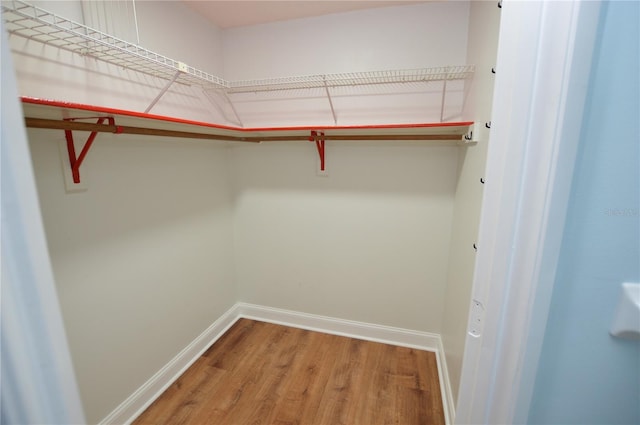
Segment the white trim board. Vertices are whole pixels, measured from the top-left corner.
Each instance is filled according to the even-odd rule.
[[[458,424],[523,423],[527,418],[550,304],[579,137],[600,8],[600,1],[569,0],[561,2],[537,2],[509,1],[503,3],[492,114],[491,138],[487,158],[487,171],[479,233],[479,247],[473,282],[472,301],[481,303],[485,308],[480,335],[467,334],[464,353],[456,419]]]
[[[438,348],[439,335],[435,334],[373,324],[341,319],[306,313],[257,305],[244,303],[236,304],[239,317],[315,331],[383,343],[436,352]]]
[[[450,425],[455,423],[456,408],[450,380],[449,373],[446,361],[446,356],[443,343],[439,335],[438,336],[438,348],[436,351],[436,356],[438,367],[439,380],[444,413],[445,417],[445,424]]]
[[[0,84],[2,91],[0,102],[0,161],[2,188],[0,211],[2,222],[0,262],[1,275],[1,341],[0,370],[2,387],[0,421],[10,423],[85,423],[85,417],[70,354],[44,228],[29,146],[23,122],[21,106],[18,101],[18,92],[11,51],[3,19],[0,19]]]
[[[435,352],[437,361],[440,384],[446,423],[453,423],[454,407],[443,348],[440,336],[436,334],[341,319],[245,303],[238,303],[233,306],[200,335],[106,417],[101,421],[100,425],[130,424],[215,342],[240,318],[244,318],[342,336]]]

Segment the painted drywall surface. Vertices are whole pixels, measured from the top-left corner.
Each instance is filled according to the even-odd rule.
[[[498,38],[500,11],[495,2],[471,2],[468,35],[467,63],[476,64],[476,71],[468,89],[468,95],[464,111],[464,119],[481,123],[476,131],[479,142],[475,145],[460,149],[459,174],[457,181],[446,292],[444,303],[443,325],[441,334],[446,355],[447,365],[454,399],[457,397],[467,325],[476,253],[473,247],[477,240],[481,204],[484,185],[480,181],[484,174],[490,131],[484,124],[491,122],[491,115],[494,75],[491,71],[495,66]]]
[[[244,80],[350,72],[423,68],[465,64],[469,3],[465,2],[432,2],[418,5],[383,8],[230,29],[223,33],[225,75],[236,80]],[[405,122],[431,122],[440,120],[440,102],[442,98],[442,82],[434,82],[427,85],[381,85],[367,88],[343,87],[331,89],[332,101],[337,113],[337,123],[342,125]],[[288,124],[334,125],[325,89],[313,90],[294,90],[281,93],[233,95],[237,108],[246,126],[261,126],[277,124],[283,121]],[[445,113],[452,121],[460,118],[462,95],[462,82],[449,82]]]
[[[109,64],[88,55],[76,54],[13,35],[10,40],[21,96],[52,99],[143,112],[167,84],[167,80]],[[220,31],[190,9],[175,2],[136,2],[140,37],[142,46],[152,51],[189,64],[214,74],[222,71],[222,40]],[[172,85],[150,112],[156,114],[209,122],[227,123],[223,102],[213,103],[205,96],[200,88],[177,83]],[[62,2],[38,2],[38,7],[83,24],[81,1]],[[206,40],[207,49],[184,48],[185,44],[196,45],[196,40]],[[98,7],[104,3],[85,2],[85,8]],[[116,3],[107,3],[115,7]]]
[[[82,5],[80,0],[35,0],[27,2],[32,5],[49,11],[59,16],[62,16],[73,21],[82,23],[83,19],[83,14]]]
[[[140,44],[151,50],[158,52],[219,77],[224,77],[222,35],[222,31],[204,17],[178,1],[166,1],[158,2],[143,1],[136,3],[140,40]]]
[[[336,317],[440,333],[457,165],[457,147],[432,147],[423,143],[333,143],[327,145],[328,177],[316,177],[317,155],[311,143],[234,147],[235,247],[240,300],[254,303]],[[235,79],[266,78],[293,75],[439,66],[465,63],[469,4],[455,2],[379,9],[233,29],[224,32],[225,73]],[[251,124],[333,123],[327,116],[327,99],[321,97],[318,105],[309,106],[304,99],[291,104],[272,99],[255,102]],[[393,99],[364,96],[364,100],[337,96],[333,104],[351,102],[362,116],[338,116],[338,124],[368,123],[429,120],[393,107]],[[289,104],[291,111],[281,109]]]
[[[428,146],[424,144],[380,142],[374,145],[327,143],[328,178],[316,176],[317,155],[312,144],[276,144],[233,147],[233,176],[235,199],[235,249],[239,299],[246,302],[334,317],[439,333],[445,284],[458,148]]]
[[[91,424],[100,421],[233,305],[236,299],[233,277],[231,202],[227,177],[227,154],[223,145],[213,142],[141,138],[100,134],[82,166],[81,176],[90,189],[85,193],[65,194],[58,143],[64,136],[61,131],[33,131],[29,135],[47,237],[72,357],[87,418]],[[164,85],[166,81],[13,36],[11,42],[21,95],[143,111]],[[154,2],[152,10],[138,2],[141,38],[152,37],[150,49],[188,61],[195,61],[193,49],[180,52],[177,46],[159,37],[171,16],[179,16],[170,27],[187,40],[208,35],[209,46],[213,46],[221,40],[216,28],[209,28],[197,14],[179,13],[176,3]],[[196,89],[175,84],[152,112],[198,120],[216,121],[215,111]],[[40,2],[39,7],[81,23],[83,15],[81,4],[77,2]],[[202,66],[221,64],[221,57],[203,55]],[[79,143],[87,134],[76,133]],[[148,27],[155,21],[160,27]]]
[[[620,292],[620,282],[640,280],[639,262],[640,255],[639,182],[638,159],[640,155],[638,140],[640,107],[638,101],[640,66],[638,20],[640,5],[636,2],[613,2],[605,3],[601,20],[600,38],[595,52],[592,79],[586,107],[582,139],[577,161],[557,276],[552,298],[548,323],[529,415],[528,423],[631,424],[640,422],[640,344],[636,341],[616,339],[608,334]]]
[[[222,39],[221,30],[201,15],[178,1],[166,1],[156,2],[144,1],[134,2],[130,1],[80,0],[85,25],[116,37],[141,46],[217,76],[222,76]],[[193,48],[206,43],[206,49]],[[47,8],[46,2],[40,7]]]
[[[225,73],[239,80],[261,78],[272,78],[290,75],[301,75],[424,67],[463,64],[467,37],[468,4],[464,2],[438,2],[431,4],[382,8],[229,29],[224,32]]]
[[[228,189],[226,149],[206,142],[166,140],[100,134],[82,166],[81,175],[88,185],[88,192],[71,194],[65,192],[57,140],[63,138],[61,131],[31,130],[29,136],[41,205],[55,277],[74,365],[88,421],[95,424],[106,416],[233,305],[236,299],[233,270],[230,198]]]

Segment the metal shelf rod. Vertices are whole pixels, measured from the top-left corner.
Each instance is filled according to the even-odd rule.
[[[108,133],[141,135],[197,139],[202,139],[239,142],[250,142],[254,143],[280,141],[309,141],[309,134],[300,134],[269,136],[226,135],[162,129],[132,126],[118,126],[112,119],[110,124],[92,123],[68,120],[57,120],[25,117],[25,124],[28,128],[51,129],[57,129],[71,131],[107,132]],[[340,134],[322,135],[323,140],[344,141],[379,141],[383,140],[394,141],[460,141],[462,136],[458,134],[385,134],[383,129],[378,134]]]

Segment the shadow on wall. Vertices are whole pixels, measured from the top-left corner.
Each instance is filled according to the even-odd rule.
[[[318,176],[319,162],[317,150],[313,143],[265,143],[257,145],[236,145],[232,148],[234,193],[236,197],[245,191],[298,191],[339,192],[346,195],[351,192],[393,196],[404,196],[453,197],[457,178],[458,147],[434,146],[434,142],[399,142],[381,141],[377,142],[327,142],[325,159],[328,176]]]
[[[14,47],[12,52],[17,72],[20,76],[20,95],[108,107],[139,112],[144,112],[151,103],[169,82],[169,80],[138,72],[101,61],[88,56],[82,56],[15,36]],[[220,108],[207,99],[200,89],[177,82],[170,87],[150,113],[206,122],[215,122],[224,124],[228,122]]]
[[[431,332],[440,332],[453,209],[458,148],[407,142],[326,142],[326,158],[329,177],[316,175],[318,156],[314,143],[270,143],[233,147],[234,247],[239,298],[246,302],[352,320]]]
[[[89,185],[87,192],[65,193],[59,146],[64,137],[62,131],[40,130],[29,130],[29,137],[38,187],[48,238],[56,243],[56,251],[94,244],[106,244],[109,240],[124,237],[130,238],[137,234],[188,222],[195,217],[210,216],[213,223],[217,217],[228,222],[230,200],[227,173],[227,151],[222,144],[190,140],[154,139],[147,136],[129,136],[101,133],[96,139],[80,170],[81,179]],[[87,133],[77,132],[77,144],[84,143]]]

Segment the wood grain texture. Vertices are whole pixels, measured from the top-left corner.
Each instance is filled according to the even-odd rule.
[[[307,425],[445,424],[435,353],[431,352],[360,340],[245,319],[240,319],[140,416],[134,421],[134,425],[189,424],[250,425],[256,424]]]

